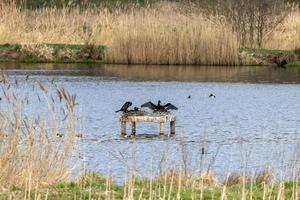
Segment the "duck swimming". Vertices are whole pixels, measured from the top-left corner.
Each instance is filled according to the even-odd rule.
[[[150,101],[145,103],[140,106],[143,107],[147,107],[154,111],[155,112],[168,112],[170,110],[178,110],[178,108],[172,104],[170,103],[168,103],[164,105],[162,105],[160,99],[157,104],[158,105],[156,105]]]
[[[211,94],[210,93],[209,98],[215,98],[217,97],[213,94]]]
[[[122,106],[120,110],[114,111],[117,112],[121,112],[119,111],[126,112],[127,112],[129,107],[132,105],[132,102],[128,101],[126,102],[125,102],[123,106]]]

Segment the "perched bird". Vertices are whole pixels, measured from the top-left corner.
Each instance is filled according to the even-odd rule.
[[[168,103],[164,105],[162,105],[160,100],[159,100],[157,105],[156,105],[150,101],[145,103],[140,106],[143,107],[147,107],[154,111],[155,112],[167,112],[172,109],[173,110],[178,110],[178,108],[172,104],[170,103]]]
[[[186,98],[191,99],[191,96],[190,95]]]
[[[132,102],[126,101],[128,102],[124,102],[126,103],[121,107],[121,109],[114,112],[121,112],[119,111],[126,112],[127,112],[129,107],[132,105]]]
[[[134,107],[134,111],[139,111],[139,108],[138,107]]]
[[[213,94],[211,94],[210,93],[209,98],[215,98],[217,97]]]

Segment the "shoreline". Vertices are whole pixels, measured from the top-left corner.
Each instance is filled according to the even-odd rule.
[[[120,64],[129,65],[126,63],[106,63],[104,60],[104,56],[106,47],[102,45],[84,44],[86,45],[74,44],[28,44],[24,45],[18,44],[0,44],[0,62],[23,63],[55,63],[70,64],[74,63],[93,64],[97,63],[100,64]],[[238,51],[238,65],[230,65],[226,64],[222,65],[213,65],[207,64],[198,66],[274,66],[273,60],[275,57],[280,60],[287,60],[287,67],[300,67],[300,54],[298,54],[292,50],[284,50],[262,49],[240,48]],[[134,65],[151,65],[146,63],[130,63]],[[153,65],[170,65],[168,64],[150,64]],[[198,65],[197,63],[192,65]]]
[[[111,177],[102,175],[95,172],[91,172],[83,174],[75,181],[61,181],[48,185],[42,185],[36,186],[30,190],[30,186],[26,187],[18,186],[13,187],[10,191],[2,192],[0,198],[7,199],[5,198],[14,197],[13,199],[21,199],[27,196],[30,199],[38,196],[41,199],[82,199],[267,199],[265,198],[274,199],[298,199],[299,184],[297,180],[281,180],[276,182],[272,181],[272,177],[269,173],[264,171],[254,177],[248,177],[244,175],[233,174],[227,178],[226,182],[222,183],[218,183],[211,173],[207,172],[196,177],[184,175],[184,172],[177,172],[171,171],[158,177],[148,178],[138,178],[133,176],[121,185],[116,184]]]

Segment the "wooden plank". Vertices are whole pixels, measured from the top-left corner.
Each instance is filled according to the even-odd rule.
[[[136,122],[132,122],[132,135],[135,135],[136,133]]]
[[[164,122],[160,122],[160,126],[159,133],[160,135],[164,135]]]
[[[126,135],[126,122],[122,121],[121,124],[121,135]]]
[[[121,123],[122,121],[129,122],[168,122],[175,121],[176,119],[174,115],[170,114],[161,114],[157,113],[153,114],[152,113],[145,115],[128,114],[126,113],[121,115],[120,119]]]
[[[136,122],[158,122],[160,123],[159,134],[162,135],[164,134],[164,123],[169,122],[170,122],[170,134],[175,134],[175,123],[176,119],[175,116],[170,113],[160,112],[149,113],[144,111],[131,111],[133,112],[122,113],[120,117],[121,127],[121,133],[122,135],[126,135],[126,123],[127,123],[131,122],[132,130],[132,135],[136,135]]]
[[[170,124],[170,134],[173,135],[175,134],[175,121],[171,121]]]

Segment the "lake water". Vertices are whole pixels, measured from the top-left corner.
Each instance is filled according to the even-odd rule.
[[[54,65],[50,64],[28,65],[1,64],[11,77],[16,77],[21,83],[28,74],[33,79],[38,79],[47,84],[52,80],[63,85],[69,92],[77,94],[79,106],[79,114],[83,117],[85,133],[80,141],[78,152],[79,165],[85,169],[113,175],[117,181],[122,182],[131,168],[136,168],[139,176],[149,176],[152,172],[156,173],[158,168],[170,169],[182,167],[182,160],[186,160],[187,167],[196,173],[201,168],[212,168],[217,175],[224,176],[228,172],[242,170],[246,165],[249,170],[263,170],[268,164],[272,165],[277,172],[287,172],[291,169],[296,153],[300,132],[300,69],[281,69],[270,67],[210,67],[188,66],[133,66],[111,65],[98,66],[88,65]],[[120,136],[119,114],[115,113],[125,101],[132,101],[136,107],[150,100],[156,103],[159,99],[164,103],[170,102],[179,107],[178,111],[172,112],[177,116],[176,127],[176,134],[172,137],[158,137],[158,131],[159,125],[154,123],[137,123],[137,137],[133,139],[125,139]],[[209,98],[210,93],[215,94],[216,98]],[[203,147],[206,154],[201,154]],[[190,99],[186,98],[191,95]]]

